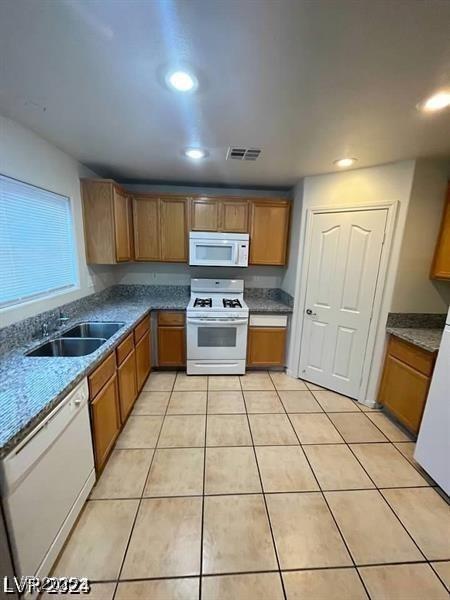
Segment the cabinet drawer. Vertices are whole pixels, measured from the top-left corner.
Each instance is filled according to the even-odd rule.
[[[256,327],[287,327],[287,315],[278,315],[274,314],[270,315],[269,314],[265,315],[250,315],[249,325]]]
[[[115,374],[116,366],[116,359],[115,354],[113,351],[93,372],[89,375],[88,380],[90,396],[91,401],[95,397],[109,379]]]
[[[159,311],[158,314],[158,325],[169,326],[183,326],[185,321],[185,312]]]
[[[426,375],[431,375],[433,369],[435,358],[435,354],[429,352],[393,336],[391,336],[388,349],[388,354],[396,358],[422,373]]]
[[[150,317],[148,316],[141,320],[140,323],[135,327],[134,332],[134,342],[137,343],[149,329],[150,327]]]
[[[134,347],[133,333],[130,333],[117,347],[116,351],[117,357],[117,364],[118,366],[122,364],[126,357],[130,354]]]

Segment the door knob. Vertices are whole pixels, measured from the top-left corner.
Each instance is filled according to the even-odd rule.
[[[315,313],[310,309],[306,309],[306,314],[312,316],[317,316],[317,313]]]

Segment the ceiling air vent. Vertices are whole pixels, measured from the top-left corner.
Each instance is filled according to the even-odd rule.
[[[261,153],[261,149],[255,148],[233,147],[229,147],[227,155],[227,160],[236,160],[255,161],[259,157]]]

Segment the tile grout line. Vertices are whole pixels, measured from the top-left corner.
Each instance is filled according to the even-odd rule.
[[[351,453],[357,461],[375,487],[375,491],[377,491],[379,495],[384,501],[391,511],[396,519],[400,524],[419,552],[423,556],[425,561],[428,562],[428,560],[414,539],[412,535],[408,530],[390,504],[382,493],[381,489],[405,489],[403,488],[379,488],[362,463],[352,449],[350,443],[344,440],[346,445]],[[391,445],[395,447],[392,441],[388,439],[378,426],[369,419],[373,424],[385,437]],[[330,422],[334,425],[334,423],[326,412],[328,418]],[[421,487],[428,487],[426,486],[418,486]],[[326,497],[325,500],[328,504]],[[330,506],[329,508],[330,512],[331,512]]]
[[[441,578],[432,566],[432,562],[447,562],[449,559],[437,559],[433,561],[427,559],[416,542],[390,504],[382,494],[382,490],[395,489],[425,489],[429,487],[433,489],[432,485],[420,486],[402,486],[378,487],[361,462],[350,447],[350,443],[344,440],[339,446],[346,445],[369,479],[374,484],[374,488],[382,497],[401,525],[413,542],[424,559],[416,561],[383,563],[378,564],[366,564],[356,565],[352,555],[347,545],[340,529],[324,495],[324,491],[330,492],[337,491],[360,491],[355,489],[323,490],[309,461],[308,457],[304,451],[302,446],[317,445],[336,445],[336,443],[322,444],[302,444],[298,435],[291,422],[290,415],[286,409],[282,401],[278,390],[275,384],[275,392],[284,411],[276,413],[249,413],[252,414],[264,414],[268,415],[279,414],[285,414],[300,444],[276,444],[275,446],[281,447],[285,446],[296,447],[300,446],[312,473],[319,487],[319,490],[323,498],[343,540],[345,546],[353,563],[353,566],[328,567],[285,569],[287,571],[306,571],[310,570],[355,568],[360,578],[365,590],[366,588],[359,572],[359,568],[375,566],[383,566],[409,564],[428,564],[440,582],[445,586]],[[185,497],[189,498],[198,497],[202,497],[202,511],[201,532],[200,555],[200,572],[199,597],[201,600],[202,586],[201,588],[202,577],[233,575],[233,573],[225,573],[203,574],[202,568],[203,546],[204,510],[205,499],[210,496],[245,495],[262,495],[257,492],[218,494],[205,495],[206,463],[206,446],[208,413],[209,389],[209,377],[207,383],[205,417],[205,432],[203,449],[204,453],[203,476],[203,490],[201,495],[159,496],[147,496],[144,498],[153,499],[180,497]],[[249,415],[245,398],[244,391],[241,384],[241,391],[246,411],[245,413],[223,413],[224,415],[245,414],[249,429],[252,442],[252,446],[234,446],[237,447],[252,447],[254,454],[267,515],[271,532],[272,540],[279,569],[275,570],[239,572],[235,573],[236,574],[271,572],[279,574],[283,589],[285,595],[284,583],[276,545],[266,499],[266,494],[273,495],[284,493],[311,493],[306,490],[302,491],[282,492],[265,492],[262,482],[256,451],[257,446],[255,446],[251,429]],[[122,571],[142,501],[145,489],[158,446],[159,440],[176,381],[175,377],[171,392],[161,424],[157,440],[155,446],[150,464],[143,487],[142,493],[140,498],[133,498],[139,500],[135,516],[130,533],[117,580],[112,581],[116,584],[113,596],[115,598],[120,581],[120,576]],[[389,439],[385,435],[373,421],[370,419],[368,420],[385,436],[387,441],[377,442],[372,443],[386,444],[388,443],[395,447],[404,460],[413,467],[423,477],[421,473],[414,466],[400,451],[395,445],[395,443]],[[171,576],[170,579],[185,579],[196,578],[197,574],[192,576]],[[167,576],[155,578],[140,578],[144,581],[149,580],[154,580],[167,579]],[[314,414],[326,414],[333,427],[337,429],[325,410]],[[358,411],[345,411],[338,414],[362,412],[362,414],[366,414],[359,409]],[[131,500],[130,496],[125,498],[113,498],[113,500]],[[356,442],[354,443],[368,444],[372,442]],[[102,498],[98,501],[107,500],[112,500],[109,498]],[[313,391],[308,389],[312,394],[316,401],[318,401],[314,395]],[[267,444],[260,447],[272,446],[275,444]],[[189,447],[170,447],[174,448],[185,449]],[[185,414],[175,415],[176,416],[190,416]],[[291,413],[294,414],[312,414],[310,413]],[[213,446],[226,448],[231,446]],[[122,581],[139,581],[125,579]],[[272,382],[273,382],[270,372],[268,373]],[[107,581],[100,581],[97,583],[104,583]],[[198,416],[200,413],[192,413]],[[360,489],[366,491],[366,487]],[[146,415],[134,415],[137,416],[148,416]],[[160,415],[149,415],[152,416],[162,416]],[[241,381],[239,377],[240,385]]]
[[[125,562],[138,516],[142,503],[144,499],[143,495],[145,490],[156,453],[158,448],[158,444],[170,401],[175,383],[177,375],[176,375],[173,382],[171,392],[161,424],[155,444],[155,446],[150,464],[147,473],[143,487],[141,496],[139,500],[136,512],[128,538],[118,574],[115,588],[112,599],[115,600],[122,572]]]
[[[430,561],[428,564],[432,570],[444,587],[448,594],[449,588],[450,587],[447,582],[445,582],[443,578],[434,567],[432,563]],[[449,562],[447,561],[433,561],[434,563],[439,562]]]
[[[279,576],[284,600],[288,600],[281,569],[281,565],[272,525],[269,512],[266,498],[264,492],[264,488],[255,446],[249,416],[247,409],[247,405],[244,392],[242,385],[241,378],[239,377],[240,386],[246,412],[247,424],[249,429],[255,461],[261,488],[261,493],[263,500],[270,531],[272,542],[277,563]],[[269,376],[270,380],[272,380],[269,374]]]
[[[207,438],[208,418],[209,386],[209,376],[207,376],[207,382],[205,414],[205,430],[204,434],[203,463],[202,499],[201,522],[200,553],[199,580],[199,600],[202,600],[202,589],[203,567],[203,558],[204,536],[204,525],[205,503],[205,489],[206,467],[206,444]]]
[[[386,504],[395,517],[409,537],[419,552],[424,558],[424,560],[428,562],[427,558],[411,534],[403,523],[398,515],[391,505],[382,493],[381,489],[405,489],[401,487],[385,488],[380,488],[372,478],[367,470],[352,449],[350,443],[344,440],[346,445],[351,453],[374,485],[375,489]],[[372,420],[367,417],[372,424],[382,433],[391,445],[395,448],[394,444],[382,431]],[[326,412],[328,418],[334,426],[334,423]],[[419,486],[417,487],[424,488],[431,486]],[[404,456],[404,460],[406,460]]]
[[[299,442],[300,447],[319,488],[322,497],[332,518],[335,525],[345,547],[349,557],[353,564],[353,566],[369,599],[372,598],[371,597],[361,575],[360,574],[353,556],[341,530],[325,496],[324,492],[314,470],[311,465],[307,453],[303,450],[300,437],[294,427],[288,414],[286,410],[286,415],[293,430]],[[281,402],[281,398],[279,395],[277,389],[277,394]],[[313,395],[316,400],[317,401],[314,395]]]
[[[203,574],[203,578],[209,578],[233,576],[269,573],[277,574],[281,573],[278,569],[266,569],[261,571],[231,571],[220,573]],[[176,575],[168,577],[166,576],[156,577],[143,577],[136,579],[130,579],[124,578],[119,583],[130,583],[144,581],[164,581],[168,579],[181,580],[197,579],[199,575]],[[282,572],[302,572],[330,570],[352,570],[356,568],[351,563],[350,565],[336,566],[305,567],[293,568],[285,568]],[[424,565],[431,564],[426,561],[415,560],[407,562],[373,563],[363,563],[357,566],[356,569],[364,568],[397,566],[420,565]],[[117,580],[91,580],[93,584],[114,583]],[[432,563],[445,563],[449,560],[441,559],[437,559]]]
[[[416,489],[427,489],[431,486],[405,486],[401,487],[395,486],[394,487],[350,488],[322,489],[326,493],[342,492],[369,491],[401,490]],[[196,494],[183,494],[152,496],[142,496],[142,499],[150,499],[155,500],[177,498],[202,498],[202,493]],[[244,496],[261,495],[261,492],[217,492],[213,493],[205,494],[205,498],[223,496]],[[304,494],[317,492],[318,490],[311,489],[309,490],[271,491],[265,491],[265,495],[296,494]],[[139,500],[141,496],[125,496],[123,497],[101,498],[90,500],[94,502],[102,502],[114,500]],[[226,446],[225,448],[252,448],[252,446]],[[271,447],[282,448],[287,446],[272,446]],[[298,444],[290,447],[299,448]],[[255,446],[256,449],[265,446]],[[439,560],[450,560],[450,555],[449,558]],[[186,448],[179,448],[183,450]]]

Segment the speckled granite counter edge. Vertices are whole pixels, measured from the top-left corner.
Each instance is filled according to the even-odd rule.
[[[387,327],[386,332],[391,335],[408,342],[422,349],[432,353],[437,352],[439,349],[442,332],[441,330],[428,328],[415,328]]]
[[[127,323],[113,336],[109,339],[96,351],[92,354],[91,361],[88,354],[86,365],[75,375],[68,380],[66,386],[55,396],[48,400],[44,407],[0,447],[0,458],[4,457],[16,446],[49,414],[55,409],[58,405],[77,385],[81,381],[97,367],[106,357],[133,329],[138,322],[151,312],[147,307],[141,311],[133,320]]]
[[[97,318],[103,302],[113,303],[116,298],[132,300],[137,297],[141,302],[149,302],[141,309],[137,309],[134,318],[128,321],[121,329],[96,351],[86,357],[86,362],[77,372],[70,375],[66,384],[58,393],[47,401],[41,410],[32,416],[30,420],[0,446],[0,458],[7,454],[29,434],[67,395],[78,383],[98,366],[104,359],[130,332],[138,322],[153,310],[185,310],[189,300],[189,288],[185,286],[113,286],[108,289],[62,306],[64,314],[71,318],[64,327],[52,332],[51,338],[71,327],[77,322],[86,317],[90,310],[96,309]],[[59,315],[59,308],[35,316],[0,330],[0,348],[4,349],[0,357],[0,372],[3,360],[7,357],[14,354],[23,356],[26,351],[42,343],[43,339],[34,339],[41,328],[44,321],[55,323]],[[265,289],[249,288],[245,297],[251,313],[292,313],[293,298],[280,289]],[[6,369],[10,366],[6,360]]]
[[[446,313],[390,313],[387,320],[386,331],[387,333],[412,344],[429,352],[434,352],[438,351],[446,319]]]

